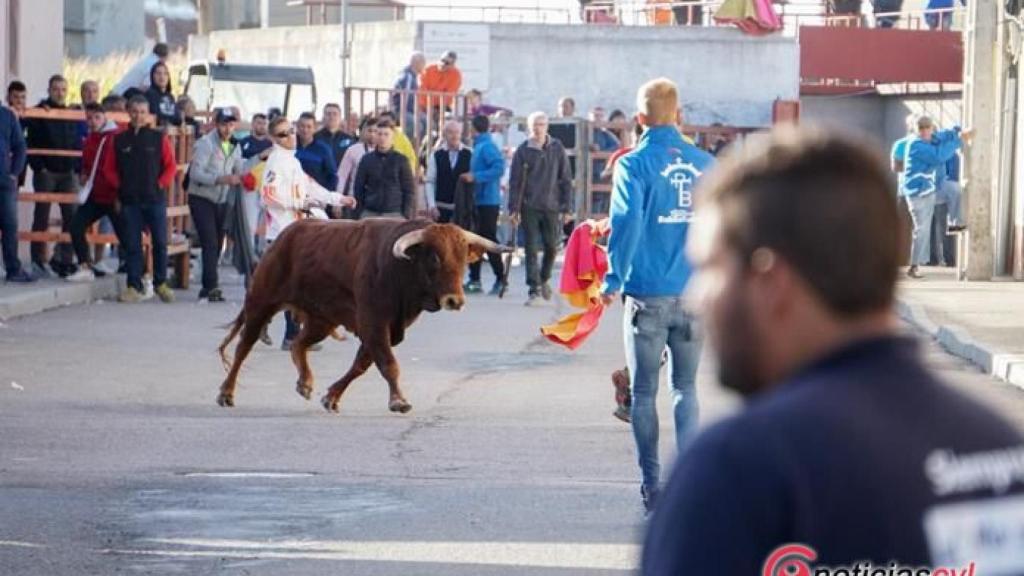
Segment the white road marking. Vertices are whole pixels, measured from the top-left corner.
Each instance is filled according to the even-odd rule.
[[[0,546],[7,547],[34,548],[46,548],[46,546],[44,545],[26,542],[0,540]]]
[[[636,569],[640,552],[639,545],[611,543],[607,544],[543,542],[484,542],[426,541],[416,542],[394,541],[261,541],[218,539],[149,539],[153,544],[188,547],[184,549],[127,550],[109,549],[101,552],[112,554],[175,557],[210,557],[244,559],[320,560],[337,561],[367,561],[473,565],[632,571]]]

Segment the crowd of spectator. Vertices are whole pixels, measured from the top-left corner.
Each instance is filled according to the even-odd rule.
[[[118,272],[129,275],[121,300],[132,302],[156,295],[169,302],[175,297],[167,284],[167,250],[166,189],[173,183],[177,164],[167,131],[191,132],[196,142],[183,182],[192,223],[186,232],[202,256],[200,298],[216,303],[224,299],[217,272],[224,249],[244,240],[232,232],[235,212],[243,214],[255,254],[275,235],[268,231],[275,210],[293,210],[293,219],[321,215],[327,218],[429,218],[442,223],[453,222],[492,240],[517,241],[524,245],[530,306],[552,299],[551,276],[555,256],[573,219],[576,158],[570,153],[584,136],[573,97],[563,97],[556,105],[554,117],[564,120],[553,124],[542,110],[531,113],[523,128],[510,109],[485,102],[481,90],[463,90],[456,52],[446,51],[431,65],[422,53],[414,53],[394,83],[390,106],[364,115],[345,115],[342,106],[330,102],[317,112],[303,112],[293,125],[276,108],[250,115],[248,131],[240,131],[241,110],[222,106],[204,124],[189,96],[175,93],[166,59],[167,47],[159,43],[102,100],[98,82],[84,81],[79,89],[85,122],[52,118],[17,120],[27,110],[25,85],[13,81],[6,92],[10,113],[2,117],[10,171],[21,181],[4,193],[3,234],[7,281],[20,283],[53,276],[85,282],[116,271],[104,263],[109,247],[88,248],[87,234],[94,224],[118,237]],[[15,192],[25,181],[25,149],[82,150],[82,157],[35,155],[29,158],[34,191],[79,194],[80,204],[60,204],[62,226],[73,242],[57,244],[50,257],[47,242],[33,242],[29,266],[22,267],[17,258]],[[587,114],[593,128],[588,138],[592,152],[627,151],[636,137],[626,113],[597,106]],[[272,209],[267,185],[280,189],[279,173],[267,169],[271,156],[285,148],[308,181],[306,198],[332,199],[313,206],[283,203]],[[36,107],[48,110],[67,109],[68,81],[54,75],[46,97]],[[494,277],[488,293],[501,294],[508,276],[502,259],[494,255],[488,263]],[[153,260],[152,286],[143,283],[142,232],[149,231]],[[36,201],[32,231],[49,230],[51,205]],[[481,264],[472,265],[465,287],[469,293],[483,292]],[[115,123],[107,115],[126,111],[132,121]],[[499,225],[503,218],[512,225],[508,232]],[[342,203],[322,193],[340,194]]]

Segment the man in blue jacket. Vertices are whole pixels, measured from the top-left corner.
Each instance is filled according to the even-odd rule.
[[[307,112],[300,115],[297,125],[297,144],[295,155],[300,162],[304,172],[321,186],[329,191],[335,191],[338,183],[337,168],[333,152],[329,146],[320,139],[316,138],[316,116]]]
[[[913,224],[913,230],[910,268],[907,273],[910,278],[922,278],[919,266],[927,264],[930,254],[930,239],[938,186],[938,170],[953,157],[963,141],[969,141],[972,132],[961,132],[959,127],[949,130],[936,131],[932,119],[926,115],[917,119],[917,134],[908,139],[905,148],[906,159],[904,163],[903,194],[907,199]]]
[[[497,241],[497,229],[501,200],[500,181],[504,173],[505,163],[503,156],[495,144],[489,133],[490,123],[487,116],[479,115],[473,118],[471,123],[474,142],[470,171],[462,175],[461,179],[468,183],[475,183],[475,213],[476,233],[492,241]],[[499,295],[503,286],[503,263],[501,255],[496,253],[488,253],[488,259],[495,277],[495,281],[490,292],[491,295]],[[467,292],[481,292],[481,261],[470,264],[470,280],[466,287]]]
[[[17,117],[11,109],[0,106],[0,246],[7,282],[31,282],[35,279],[23,269],[17,253],[17,210],[18,176],[26,165],[26,146],[22,128]]]
[[[677,445],[681,449],[697,422],[696,372],[701,350],[701,336],[694,318],[684,307],[682,295],[692,271],[683,251],[693,213],[693,191],[697,182],[713,161],[711,155],[684,141],[677,127],[679,103],[677,86],[668,79],[656,79],[641,87],[638,94],[638,121],[647,128],[634,151],[619,160],[615,171],[610,213],[611,231],[608,247],[610,268],[602,288],[603,303],[609,306],[621,291],[625,294],[624,342],[632,394],[631,420],[642,474],[641,494],[647,511],[652,510],[660,484],[660,465],[658,453],[659,429],[655,402],[663,350],[668,348]]]

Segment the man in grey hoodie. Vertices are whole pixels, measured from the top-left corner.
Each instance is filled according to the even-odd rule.
[[[224,300],[218,281],[218,266],[221,248],[224,241],[228,194],[231,186],[240,185],[244,167],[241,150],[233,136],[237,121],[237,114],[231,107],[217,110],[215,117],[216,128],[196,141],[190,166],[189,207],[202,249],[202,288],[199,294],[200,299],[206,298],[211,302],[219,302]]]
[[[527,118],[531,137],[519,146],[513,157],[510,173],[509,213],[513,224],[523,223],[526,237],[526,267],[529,295],[528,306],[542,305],[544,300],[550,300],[553,294],[549,284],[561,236],[561,224],[570,218],[573,188],[569,160],[562,143],[548,135],[549,118],[542,112],[535,112]],[[537,264],[537,252],[542,243],[544,250],[544,255],[539,271]]]

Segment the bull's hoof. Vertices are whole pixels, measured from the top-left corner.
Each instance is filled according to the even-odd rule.
[[[222,392],[218,396],[217,401],[218,405],[222,407],[234,407],[233,395]]]
[[[303,381],[299,380],[296,385],[296,389],[297,393],[307,400],[311,400],[313,390],[312,386],[307,385]]]
[[[339,410],[339,402],[337,398],[331,398],[330,393],[322,397],[321,403],[324,408],[329,412],[337,413]]]
[[[412,405],[403,399],[392,400],[389,404],[389,411],[405,414],[412,410]]]

